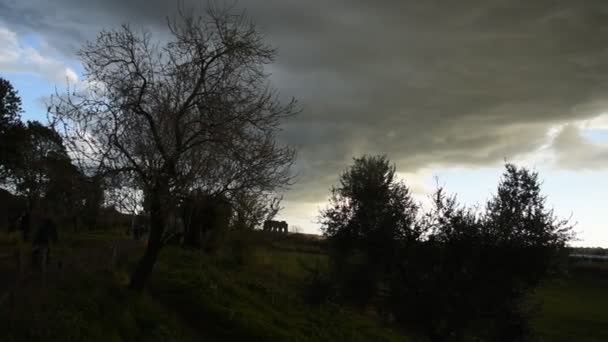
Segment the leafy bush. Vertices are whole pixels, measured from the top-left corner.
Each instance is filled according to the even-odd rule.
[[[320,305],[329,303],[335,300],[337,293],[335,285],[335,281],[327,270],[323,270],[317,261],[313,267],[303,265],[307,273],[306,279],[304,280],[303,293],[303,297],[306,303],[319,306]]]
[[[392,290],[394,309],[399,319],[406,324],[414,324],[425,329],[428,335],[434,338],[464,340],[472,336],[491,341],[517,341],[530,339],[532,334],[530,318],[537,305],[530,301],[530,294],[541,285],[542,281],[559,271],[561,255],[570,236],[570,227],[567,222],[555,218],[551,210],[546,209],[541,195],[537,174],[508,164],[496,194],[488,203],[484,212],[480,212],[458,205],[455,197],[447,197],[440,188],[434,196],[434,208],[424,217],[427,233],[427,239],[404,247],[396,275],[393,279]]]
[[[322,231],[329,238],[333,267],[340,289],[340,297],[361,306],[367,305],[380,285],[391,272],[400,246],[404,242],[416,238],[419,234],[415,224],[418,207],[414,202],[406,185],[395,178],[395,168],[385,156],[354,158],[354,164],[340,176],[340,186],[332,188],[329,207],[321,212]]]
[[[473,338],[494,341],[514,341],[527,340],[531,337],[530,316],[536,305],[529,300],[531,294],[544,280],[560,271],[566,243],[572,237],[569,222],[555,218],[552,210],[546,208],[537,173],[507,163],[495,196],[489,200],[483,211],[458,205],[455,197],[448,197],[441,188],[434,195],[433,208],[423,216],[418,215],[418,209],[404,184],[394,179],[395,169],[384,156],[356,158],[354,165],[340,176],[340,186],[331,190],[330,207],[320,213],[323,230],[329,239],[334,276],[339,298],[365,306],[380,296],[383,288],[388,289],[388,300],[373,301],[381,312],[386,305],[400,323],[409,328],[422,330],[432,340],[458,341]]]

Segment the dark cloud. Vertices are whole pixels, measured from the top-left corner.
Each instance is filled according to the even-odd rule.
[[[328,186],[354,155],[365,153],[388,153],[402,171],[412,171],[432,165],[486,165],[535,150],[545,142],[547,130],[554,125],[590,118],[605,110],[604,102],[608,91],[608,5],[604,0],[590,1],[506,0],[468,1],[305,1],[240,1],[237,7],[246,8],[278,50],[277,62],[271,67],[273,82],[283,95],[299,97],[304,108],[303,113],[285,125],[282,138],[300,148],[298,166],[300,181],[288,197],[311,202],[325,198]],[[13,30],[38,33],[69,56],[84,39],[91,39],[100,28],[114,26],[126,21],[158,31],[164,29],[164,18],[175,11],[175,2],[162,0],[138,1],[15,0],[0,2],[0,19]],[[191,4],[200,9],[200,1]]]
[[[557,161],[558,165],[566,169],[576,170],[587,169],[604,169],[608,168],[608,144],[598,144],[587,141],[583,136],[580,129],[573,125],[566,125],[558,134],[553,142],[554,149],[556,153]]]

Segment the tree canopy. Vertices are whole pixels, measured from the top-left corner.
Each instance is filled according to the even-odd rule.
[[[4,132],[9,127],[18,123],[20,119],[20,114],[22,113],[21,100],[17,92],[9,81],[3,78],[0,78],[0,134]]]
[[[343,295],[353,299],[360,304],[365,304],[373,295],[382,279],[390,273],[401,244],[416,238],[420,233],[417,228],[416,218],[418,211],[418,206],[414,201],[407,186],[395,178],[395,168],[385,156],[365,156],[354,159],[353,165],[340,175],[339,186],[332,187],[329,206],[321,212],[320,220],[324,234],[330,239],[334,257],[334,269],[341,274]]]
[[[559,272],[567,241],[572,238],[571,227],[567,220],[556,219],[552,210],[546,208],[538,173],[507,163],[496,193],[482,210],[461,205],[455,196],[450,196],[440,187],[432,196],[432,206],[422,214],[406,186],[395,178],[395,168],[385,156],[365,156],[354,160],[354,164],[340,176],[339,186],[331,188],[330,206],[321,212],[322,229],[329,239],[333,266],[331,279],[335,284],[338,300],[358,300],[365,305],[371,302],[382,312],[388,312],[399,322],[412,329],[421,331],[432,340],[464,341],[472,337],[495,341],[526,340],[531,334],[529,322],[530,295],[545,279]]]
[[[88,168],[95,168],[103,173],[120,173],[129,186],[142,190],[147,201],[152,224],[148,248],[132,279],[132,288],[141,289],[161,247],[171,236],[165,224],[171,211],[175,211],[180,201],[194,191],[211,195],[244,192],[263,194],[272,192],[289,184],[291,179],[289,168],[295,157],[294,149],[277,143],[276,135],[282,121],[296,113],[294,100],[283,105],[268,83],[265,66],[273,61],[275,51],[265,43],[256,26],[243,14],[233,14],[229,10],[210,6],[202,17],[182,10],[176,18],[168,21],[170,39],[164,44],[153,41],[150,32],[137,32],[125,25],[118,29],[101,32],[96,40],[83,46],[79,54],[84,66],[88,88],[58,96],[51,109],[56,125],[63,128],[64,135],[81,164]]]

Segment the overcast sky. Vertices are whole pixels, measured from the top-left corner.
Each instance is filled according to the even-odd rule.
[[[354,155],[384,153],[394,160],[402,176],[422,201],[435,184],[434,177],[468,204],[481,203],[494,192],[504,159],[539,170],[550,205],[562,216],[573,216],[580,239],[575,245],[608,245],[608,218],[604,213],[608,191],[608,30],[608,1],[522,0],[444,1],[321,1],[253,0],[238,2],[237,7],[246,10],[278,51],[277,61],[271,67],[273,85],[286,97],[297,97],[305,110],[300,115],[286,123],[281,138],[300,149],[296,169],[300,176],[297,184],[287,193],[281,218],[310,232],[317,231],[316,216],[338,174],[350,164]],[[93,39],[99,30],[126,23],[153,31],[160,39],[166,35],[165,17],[176,12],[176,2],[163,0],[0,0],[0,75],[15,84],[24,101],[27,119],[45,119],[43,99],[68,80],[82,79],[82,69],[74,54],[83,42]],[[183,1],[185,7],[202,8],[202,1]]]

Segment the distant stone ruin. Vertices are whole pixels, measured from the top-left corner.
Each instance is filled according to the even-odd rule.
[[[265,231],[272,232],[276,232],[286,234],[288,233],[288,224],[284,221],[280,221],[268,220],[264,222],[263,226],[263,230]]]

